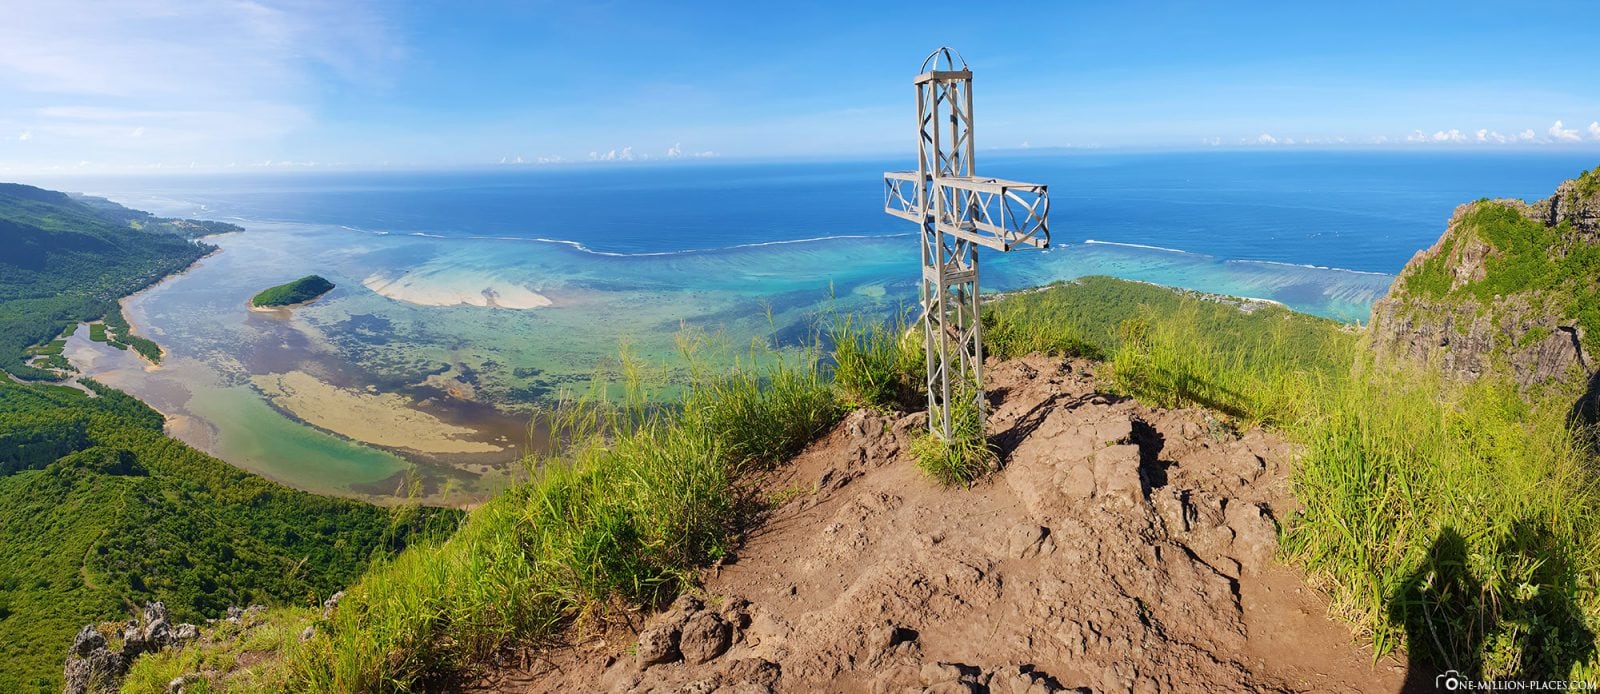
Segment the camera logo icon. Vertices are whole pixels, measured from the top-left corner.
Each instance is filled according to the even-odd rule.
[[[1442,691],[1457,691],[1469,689],[1470,687],[1468,680],[1458,671],[1454,669],[1450,669],[1437,675],[1435,681],[1435,688]]]

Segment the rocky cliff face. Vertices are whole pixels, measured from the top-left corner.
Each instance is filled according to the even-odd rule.
[[[1585,383],[1596,374],[1596,345],[1600,340],[1600,230],[1600,172],[1600,168],[1561,184],[1552,197],[1530,204],[1519,200],[1482,200],[1458,207],[1438,242],[1411,258],[1385,297],[1375,304],[1371,316],[1372,342],[1380,357],[1432,366],[1459,380],[1475,380],[1491,372],[1507,374],[1523,389],[1553,382]]]

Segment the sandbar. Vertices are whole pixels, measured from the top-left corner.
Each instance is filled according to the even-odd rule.
[[[408,449],[428,454],[503,453],[505,447],[468,438],[477,434],[476,430],[450,424],[430,414],[411,408],[409,399],[399,394],[361,392],[332,385],[300,370],[286,373],[254,376],[250,379],[273,403],[313,426],[356,440],[386,447]]]
[[[369,289],[391,299],[424,306],[447,306],[466,305],[497,308],[528,309],[547,307],[553,303],[550,299],[521,285],[494,278],[473,277],[445,280],[409,273],[393,279],[376,274],[369,276],[361,282]]]

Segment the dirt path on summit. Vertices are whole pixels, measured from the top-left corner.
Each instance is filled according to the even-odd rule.
[[[916,469],[906,448],[922,416],[887,417],[859,410],[760,484],[768,498],[788,498],[765,518],[730,563],[705,573],[703,589],[643,623],[639,632],[617,630],[487,675],[474,689],[491,691],[742,692],[926,692],[1401,691],[1406,669],[1392,658],[1375,661],[1347,627],[1326,617],[1326,607],[1298,573],[1274,560],[1276,523],[1296,507],[1288,486],[1292,446],[1259,428],[1237,434],[1200,409],[1162,410],[1096,391],[1090,363],[1034,356],[993,365],[988,372],[995,409],[990,424],[1002,449],[1003,469],[966,490],[941,488]]]

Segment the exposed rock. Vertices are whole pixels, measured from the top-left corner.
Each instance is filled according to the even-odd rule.
[[[65,691],[69,694],[116,691],[132,662],[142,655],[185,644],[198,638],[200,633],[195,625],[186,623],[173,626],[163,602],[146,603],[138,619],[121,624],[87,625],[78,634],[68,651],[65,664]],[[103,634],[102,629],[114,629],[121,640],[121,648],[113,650]]]
[[[199,683],[204,680],[199,675],[191,673],[187,673],[171,680],[165,690],[166,694],[183,694],[186,692],[191,691],[190,687]]]
[[[995,405],[990,422],[1006,464],[996,475],[959,490],[928,481],[906,454],[906,444],[922,420],[855,414],[761,482],[761,492],[807,486],[819,479],[844,480],[783,502],[738,550],[737,560],[705,572],[695,593],[647,620],[637,639],[617,639],[609,653],[578,647],[527,667],[538,691],[679,692],[837,691],[1047,693],[1062,691],[1399,691],[1398,671],[1377,667],[1287,568],[1274,564],[1276,516],[1289,512],[1292,446],[1268,431],[1235,433],[1202,410],[1162,410],[1096,391],[1089,365],[1029,356],[991,369]]]
[[[323,618],[327,619],[331,618],[339,603],[345,594],[343,590],[336,592],[323,603]]]
[[[677,625],[661,625],[639,633],[637,652],[639,665],[646,668],[654,665],[676,661],[681,657],[679,646],[681,631]]]
[[[718,614],[702,611],[689,618],[682,629],[679,645],[679,649],[688,664],[699,664],[707,662],[721,655],[728,649],[732,640],[732,634],[729,626]]]
[[[1433,367],[1455,380],[1472,381],[1492,372],[1505,373],[1524,389],[1551,382],[1586,383],[1598,368],[1584,344],[1584,329],[1570,310],[1572,286],[1533,286],[1508,295],[1483,298],[1469,288],[1489,278],[1496,260],[1506,255],[1468,221],[1491,205],[1509,208],[1552,231],[1557,240],[1544,249],[1554,261],[1568,256],[1575,248],[1600,243],[1600,173],[1599,169],[1561,184],[1552,197],[1530,204],[1517,200],[1480,201],[1457,207],[1444,234],[1432,247],[1416,254],[1407,264],[1384,297],[1372,306],[1370,329],[1373,346],[1379,357]],[[1431,263],[1449,278],[1448,290],[1411,289],[1407,284],[1426,272]]]
[[[116,692],[127,669],[127,663],[120,653],[110,650],[104,637],[92,624],[79,632],[69,650],[65,666],[65,693],[70,694]]]
[[[195,624],[183,623],[173,629],[172,634],[172,640],[175,642],[186,642],[198,639],[200,635],[198,627]]]

